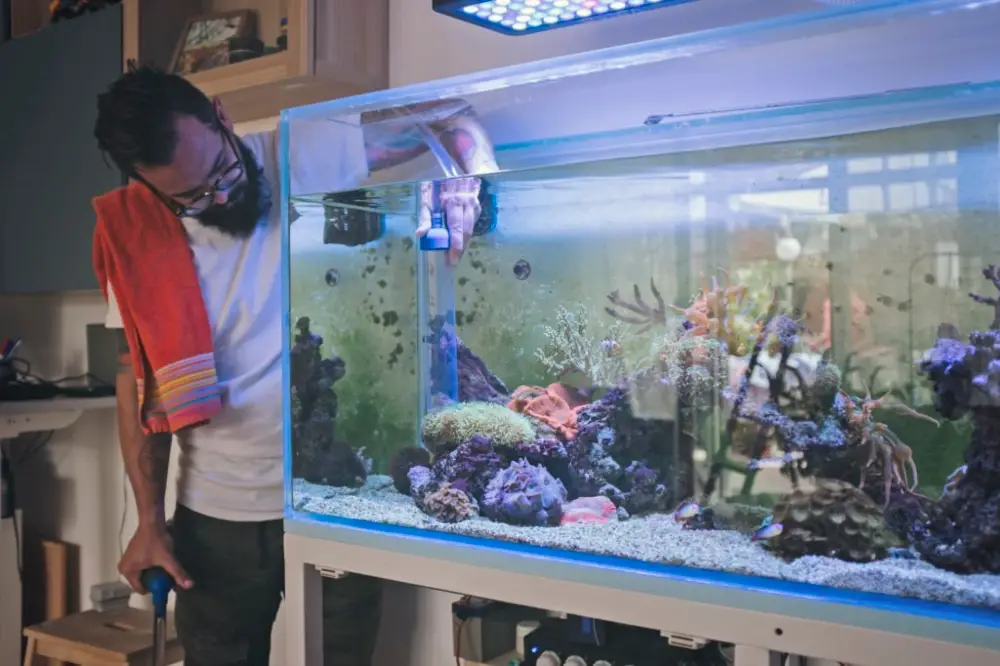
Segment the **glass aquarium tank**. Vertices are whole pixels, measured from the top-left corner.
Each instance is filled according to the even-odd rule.
[[[575,553],[620,567],[669,565],[806,584],[820,597],[830,588],[933,605],[1000,627],[1000,141],[1000,83],[966,60],[928,85],[892,85],[901,74],[835,70],[870,87],[859,94],[803,95],[803,85],[778,86],[772,99],[719,95],[740,85],[739,63],[751,62],[774,77],[812,78],[790,54],[806,52],[820,70],[863,51],[873,71],[890,58],[936,58],[934,31],[1000,24],[1000,6],[942,1],[803,3],[803,11],[748,25],[733,26],[285,111],[282,117],[287,266],[287,519],[329,522],[524,552]],[[466,174],[444,134],[455,117],[477,118],[495,147],[496,166]],[[456,265],[449,259],[447,191],[472,186],[481,209],[469,246]],[[373,155],[399,148],[406,135],[428,149],[384,169],[373,165]]]

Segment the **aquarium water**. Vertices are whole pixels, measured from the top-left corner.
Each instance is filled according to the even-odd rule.
[[[294,509],[322,519],[366,521],[648,562],[670,564],[1000,610],[1000,401],[1000,292],[998,214],[998,117],[979,117],[850,134],[502,172],[479,181],[482,210],[470,248],[454,268],[439,250],[422,250],[415,235],[423,190],[441,183],[415,182],[296,197],[290,235],[292,499]]]

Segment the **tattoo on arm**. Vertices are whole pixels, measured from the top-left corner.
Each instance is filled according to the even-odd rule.
[[[132,370],[129,344],[123,328],[116,331],[117,335],[118,370],[119,373],[130,371]]]
[[[144,438],[138,456],[138,467],[141,475],[151,486],[157,497],[162,498],[165,492],[169,466],[171,435],[167,434],[156,434]]]

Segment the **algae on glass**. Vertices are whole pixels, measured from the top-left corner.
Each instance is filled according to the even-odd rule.
[[[412,243],[418,182],[302,198],[363,209],[385,221],[385,235],[359,247],[292,250],[292,313],[300,323],[292,364],[296,508],[323,517],[356,519],[597,554],[826,585],[1000,610],[1000,475],[997,336],[1000,275],[989,258],[999,252],[998,211],[960,193],[962,175],[995,168],[998,117],[987,117],[858,133],[504,172],[486,179],[490,223],[451,273]],[[449,285],[430,302],[423,293],[429,275]],[[302,204],[302,215],[322,216],[321,207]]]

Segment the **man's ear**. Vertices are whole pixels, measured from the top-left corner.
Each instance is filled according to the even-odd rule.
[[[218,117],[222,123],[229,131],[233,131],[233,123],[229,118],[220,97],[214,97],[212,100],[213,107]]]

